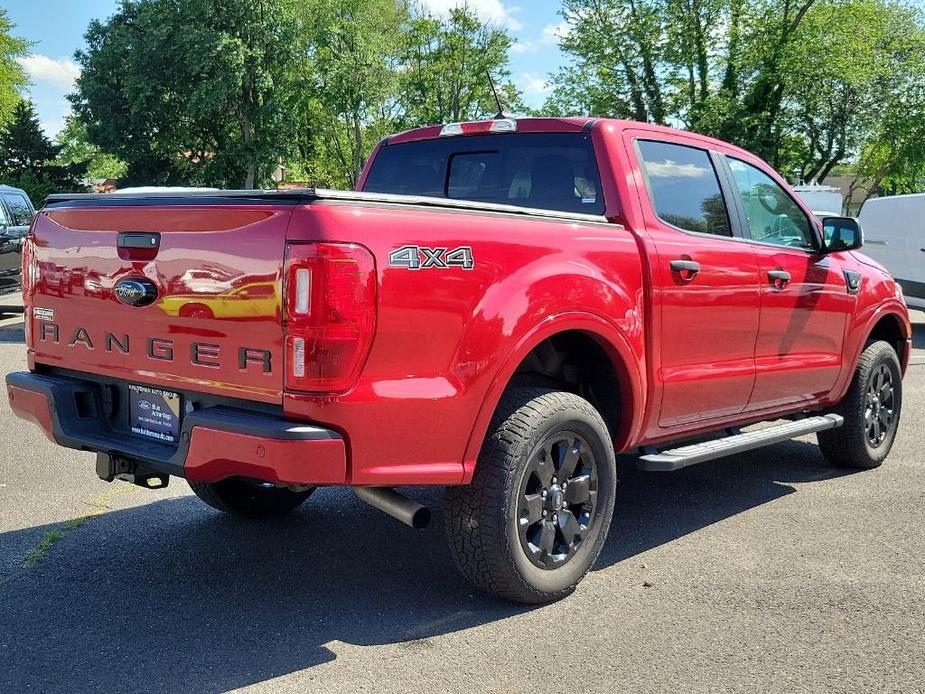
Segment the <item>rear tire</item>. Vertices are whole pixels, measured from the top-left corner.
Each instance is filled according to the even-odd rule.
[[[598,411],[587,401],[573,393],[520,387],[510,389],[502,398],[481,451],[471,485],[447,488],[445,502],[445,530],[454,561],[466,579],[483,591],[517,602],[532,604],[550,602],[569,595],[591,567],[603,547],[613,512],[616,480],[616,463],[609,432]]]
[[[900,362],[893,347],[885,341],[876,341],[867,345],[860,358],[847,394],[834,411],[844,417],[844,423],[842,427],[816,433],[820,448],[825,458],[834,465],[862,469],[870,469],[878,467],[888,455],[894,440],[900,419],[902,402],[902,386]]]
[[[298,492],[285,488],[266,486],[247,480],[231,478],[212,483],[188,481],[189,486],[200,499],[210,506],[220,511],[246,518],[267,518],[281,516],[300,506],[313,492],[314,488]]]

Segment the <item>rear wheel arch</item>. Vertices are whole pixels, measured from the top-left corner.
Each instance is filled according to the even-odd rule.
[[[495,373],[492,383],[479,411],[465,451],[463,484],[469,484],[474,473],[477,458],[492,417],[505,392],[510,388],[527,386],[552,387],[571,392],[586,398],[600,411],[611,433],[615,450],[620,450],[637,437],[642,418],[640,414],[644,406],[643,367],[622,333],[601,317],[591,314],[571,314],[551,318],[528,333],[507,356]],[[578,354],[583,357],[578,364],[578,382],[560,368],[548,368],[557,359],[561,359],[559,367],[573,365]],[[591,384],[580,379],[602,372],[605,384]],[[537,362],[544,362],[547,368],[537,370]]]

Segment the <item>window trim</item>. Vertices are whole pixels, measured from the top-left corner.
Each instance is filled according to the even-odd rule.
[[[820,254],[821,244],[821,239],[818,226],[813,218],[808,215],[785,187],[780,184],[775,178],[760,166],[736,156],[720,153],[720,157],[734,195],[733,198],[736,211],[742,230],[742,239],[751,244],[788,251],[800,252],[811,256]],[[734,178],[729,159],[735,160],[760,171],[770,178],[791,201],[805,218],[813,240],[813,248],[808,248],[782,245],[756,239],[752,237],[750,228],[740,192]]]
[[[646,190],[649,206],[658,221],[673,230],[696,237],[723,240],[746,240],[740,236],[742,231],[739,227],[740,220],[732,212],[729,202],[729,197],[731,192],[725,179],[725,168],[718,165],[715,157],[717,153],[708,148],[691,144],[647,137],[632,137],[633,148]],[[651,142],[657,144],[663,144],[697,150],[705,153],[713,168],[723,201],[729,223],[730,235],[722,235],[696,231],[680,227],[662,218],[656,207],[643,155],[639,146],[640,142]]]

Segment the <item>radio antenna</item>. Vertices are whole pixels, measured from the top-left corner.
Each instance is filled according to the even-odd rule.
[[[494,118],[497,119],[508,119],[513,118],[512,114],[505,111],[494,82],[491,76],[490,71],[486,71],[486,76],[498,109],[498,111]]]

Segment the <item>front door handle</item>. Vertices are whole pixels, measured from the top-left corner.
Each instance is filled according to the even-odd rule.
[[[786,271],[778,269],[779,270],[772,270],[768,271],[768,278],[776,289],[783,289],[791,280],[791,274]]]
[[[690,275],[696,274],[700,271],[701,267],[699,263],[695,261],[686,259],[678,259],[670,261],[670,267],[673,272],[682,273]]]

